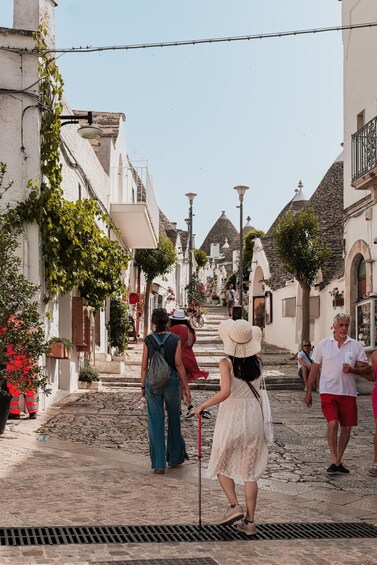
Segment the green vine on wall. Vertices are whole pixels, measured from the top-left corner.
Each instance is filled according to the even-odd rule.
[[[41,127],[41,168],[44,178],[40,185],[34,181],[29,181],[30,197],[24,202],[19,202],[15,209],[8,213],[13,225],[36,222],[39,226],[41,235],[46,285],[48,292],[47,301],[56,293],[64,294],[76,288],[93,308],[97,309],[103,306],[105,298],[123,292],[122,275],[128,264],[128,257],[116,239],[112,240],[98,227],[97,222],[101,221],[119,235],[109,216],[101,211],[95,199],[84,199],[73,202],[66,200],[61,186],[62,178],[62,165],[60,159],[60,117],[62,110],[63,81],[56,63],[46,52],[46,27],[43,23],[35,36],[39,59],[40,91],[40,102],[42,110]]]

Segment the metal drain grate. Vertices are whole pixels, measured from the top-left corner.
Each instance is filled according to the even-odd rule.
[[[188,557],[185,559],[140,559],[129,561],[91,561],[89,565],[115,565],[135,565],[218,565],[217,561],[215,561],[210,557]]]
[[[88,544],[137,543],[206,542],[244,540],[251,538],[238,532],[236,527],[213,525],[203,525],[201,529],[196,525],[138,525],[133,526],[73,526],[51,527],[0,528],[0,546],[28,546],[51,545]],[[377,538],[377,527],[366,523],[283,523],[281,524],[261,524],[257,526],[257,535],[252,538],[257,540],[323,539],[360,538]]]

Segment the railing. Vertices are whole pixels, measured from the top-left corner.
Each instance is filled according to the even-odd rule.
[[[352,136],[352,181],[354,181],[377,167],[377,117],[375,117],[366,124],[354,134]]]

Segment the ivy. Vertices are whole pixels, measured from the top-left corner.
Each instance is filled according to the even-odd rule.
[[[61,186],[62,178],[62,165],[60,159],[60,116],[62,111],[63,81],[54,59],[46,53],[46,27],[43,23],[35,35],[36,47],[39,55],[40,103],[42,109],[41,128],[41,170],[44,178],[41,184],[34,181],[29,181],[30,194],[26,202],[19,202],[15,209],[9,212],[9,218],[14,225],[21,226],[24,222],[37,223],[40,229],[47,291],[46,302],[56,293],[64,294],[76,288],[94,309],[102,308],[105,298],[123,292],[122,275],[128,264],[128,257],[117,240],[112,240],[97,226],[100,221],[119,235],[109,216],[101,211],[95,199],[84,199],[73,202],[66,200]]]

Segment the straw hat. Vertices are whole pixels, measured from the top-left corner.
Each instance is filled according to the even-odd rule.
[[[240,319],[236,320],[228,319],[220,324],[219,329],[219,334],[224,344],[224,350],[226,354],[234,357],[241,358],[250,357],[257,354],[261,351],[262,331],[260,327],[254,326],[245,320]]]
[[[171,314],[170,319],[175,320],[185,320],[187,319],[185,315],[184,310],[179,308],[176,308],[172,315]]]

